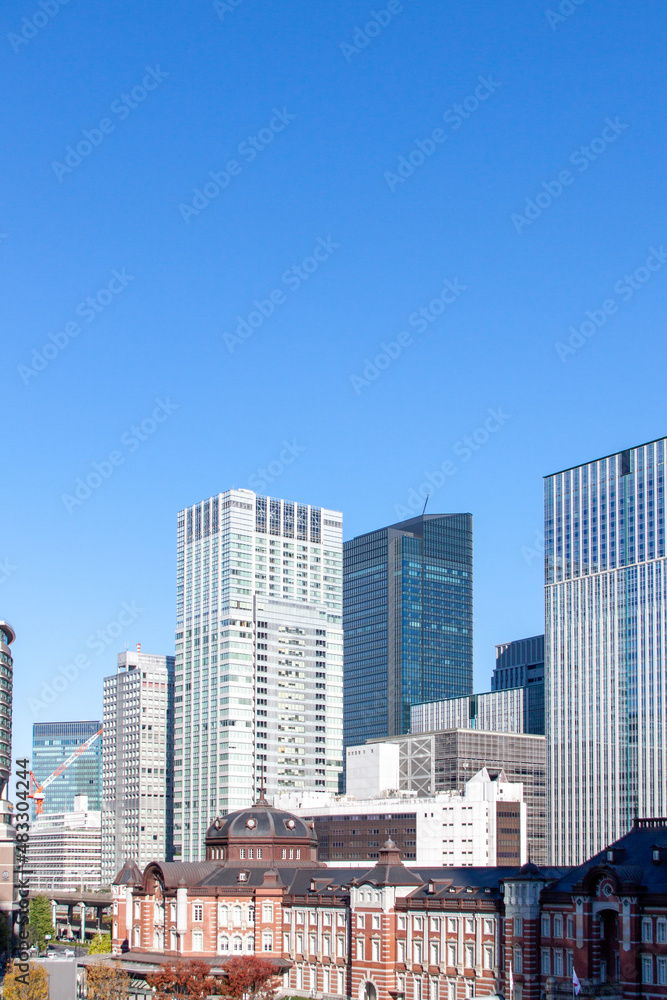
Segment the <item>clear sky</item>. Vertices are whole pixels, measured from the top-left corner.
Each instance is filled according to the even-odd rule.
[[[541,545],[542,475],[665,434],[664,314],[667,301],[667,228],[664,193],[664,7],[654,2],[445,0],[220,0],[170,4],[18,0],[0,12],[0,75],[5,107],[0,222],[3,344],[3,460],[0,614],[15,626],[15,753],[29,751],[31,722],[101,717],[101,677],[115,671],[115,653],[140,641],[145,652],[173,651],[176,512],[234,484],[343,511],[346,538],[409,516],[431,473],[429,512],[471,511],[475,519],[475,689],[487,689],[496,643],[543,630]]]

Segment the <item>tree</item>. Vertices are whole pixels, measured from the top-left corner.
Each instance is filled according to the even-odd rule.
[[[243,997],[259,1000],[273,1000],[277,991],[277,983],[275,977],[279,974],[279,970],[270,959],[249,955],[230,958],[224,965],[224,972],[226,979],[226,984],[225,994],[234,1000],[239,1000]]]
[[[103,934],[98,930],[89,945],[87,954],[111,953],[112,947],[111,938],[109,934]]]
[[[221,983],[210,974],[210,966],[202,960],[182,960],[176,962],[164,964],[159,971],[146,975],[146,982],[156,991],[153,1000],[197,1000],[213,995],[221,995]]]
[[[36,963],[30,963],[29,971],[24,973],[10,961],[3,982],[3,1000],[48,1000],[49,995],[48,976],[43,966]]]
[[[46,936],[49,935],[53,939],[55,935],[55,930],[53,926],[50,900],[45,895],[39,895],[30,900],[29,907],[29,929],[31,942],[43,951],[46,946]]]
[[[129,976],[123,969],[109,962],[99,962],[101,963],[86,966],[86,989],[88,1000],[121,1000],[127,996],[129,981]]]

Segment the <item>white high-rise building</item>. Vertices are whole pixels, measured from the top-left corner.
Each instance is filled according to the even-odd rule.
[[[174,856],[189,862],[203,857],[205,831],[216,817],[252,803],[263,787],[269,796],[292,788],[337,791],[342,765],[342,513],[258,495],[247,489],[233,489],[181,511],[178,516],[174,758]]]
[[[37,891],[50,890],[70,891],[81,890],[98,890],[101,884],[101,843],[100,839],[101,823],[101,811],[88,809],[88,799],[86,795],[74,796],[74,811],[63,813],[49,813],[38,816],[32,821],[27,855],[32,887]]]
[[[667,816],[667,575],[664,486],[666,438],[661,439],[546,477],[545,482],[545,693],[550,813],[551,864],[578,865],[630,830],[634,818]]]
[[[102,757],[102,884],[112,882],[126,860],[135,860],[141,870],[150,860],[171,860],[173,850],[172,841],[173,681],[174,657],[141,653],[139,646],[136,652],[128,651],[118,655],[117,674],[104,678]]]

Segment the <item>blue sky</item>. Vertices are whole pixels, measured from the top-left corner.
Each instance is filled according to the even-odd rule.
[[[0,215],[0,279],[2,283],[4,464],[0,613],[15,626],[15,752],[28,752],[32,721],[100,717],[102,680],[127,642],[157,653],[173,649],[176,511],[227,487],[256,484],[269,464],[276,477],[266,492],[344,511],[346,538],[400,519],[431,474],[430,512],[471,511],[475,519],[475,688],[487,689],[496,643],[542,631],[542,475],[664,434],[664,315],[667,298],[667,229],[664,198],[664,10],[657,4],[524,0],[520,3],[332,0],[222,0],[163,5],[19,0],[0,14],[0,72],[6,100]],[[87,661],[46,705],[36,705],[78,655]],[[96,468],[100,484],[80,501],[74,491]]]

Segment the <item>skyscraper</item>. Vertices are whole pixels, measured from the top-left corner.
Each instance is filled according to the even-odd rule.
[[[43,802],[43,813],[68,813],[74,811],[74,796],[86,794],[90,810],[99,810],[101,806],[101,780],[102,738],[98,739],[57,778],[46,789]],[[32,770],[37,780],[41,783],[80,746],[103,727],[100,721],[33,723],[32,760]]]
[[[665,438],[661,439],[545,477],[545,687],[552,863],[578,864],[624,834],[632,825],[634,817],[667,816],[667,567],[665,558],[664,499]]]
[[[173,854],[172,830],[173,826],[173,706],[174,656],[141,653],[139,646],[136,651],[127,651],[117,655],[117,674],[104,678],[103,714],[102,829],[102,882],[111,883],[127,859],[134,860],[141,868],[154,859],[172,860]]]
[[[345,716],[345,746],[358,745],[369,739],[410,732],[410,706],[472,693],[472,514],[422,515],[357,537],[344,544]]]
[[[342,766],[342,515],[336,511],[256,495],[253,491],[232,489],[178,513],[174,771],[174,855],[188,861],[200,859],[205,831],[215,817],[251,803],[263,787],[269,796],[289,788],[337,789]]]
[[[537,734],[545,734],[544,685],[544,634],[530,637],[496,645],[496,665],[491,681],[492,691],[500,691],[517,687],[523,688],[523,704],[524,718],[522,731]]]

